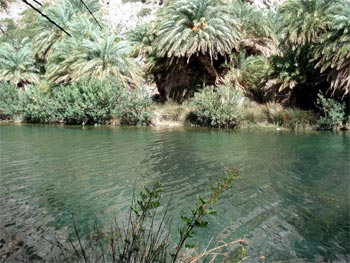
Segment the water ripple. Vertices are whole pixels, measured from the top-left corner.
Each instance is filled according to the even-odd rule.
[[[174,230],[180,222],[179,216],[192,207],[197,195],[207,196],[211,185],[220,178],[227,168],[234,167],[240,170],[242,176],[235,181],[233,189],[225,195],[217,206],[218,216],[210,218],[210,228],[203,233],[198,233],[199,240],[209,240],[212,236],[228,241],[243,238],[249,240],[248,252],[251,258],[246,262],[257,262],[260,255],[264,255],[267,261],[300,262],[347,262],[349,258],[349,168],[348,164],[349,156],[348,138],[338,134],[313,136],[297,134],[279,134],[216,132],[203,129],[197,130],[161,130],[122,128],[114,129],[90,129],[29,126],[16,127],[0,126],[1,135],[0,144],[1,175],[0,220],[9,229],[28,235],[40,232],[42,227],[65,231],[71,227],[71,214],[75,216],[78,223],[89,230],[89,223],[96,221],[106,225],[114,216],[125,215],[135,192],[136,194],[146,185],[158,180],[162,183],[166,200],[172,196],[169,213],[174,216]]]

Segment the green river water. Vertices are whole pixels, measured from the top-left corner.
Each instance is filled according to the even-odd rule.
[[[0,185],[0,217],[2,225],[10,225],[13,230],[28,235],[46,228],[69,232],[72,224],[72,213],[84,232],[95,222],[104,226],[115,217],[122,217],[132,198],[133,189],[140,189],[156,180],[161,182],[165,192],[165,201],[173,193],[169,214],[173,216],[173,227],[179,223],[179,215],[188,210],[198,194],[205,196],[214,181],[218,180],[227,168],[234,167],[240,171],[241,177],[235,181],[234,186],[217,206],[218,215],[210,219],[209,228],[199,231],[197,237],[203,247],[213,238],[226,241],[245,239],[249,241],[247,251],[250,258],[244,262],[350,262],[349,206],[350,198],[349,165],[349,133],[238,132],[190,128],[172,129],[140,128],[98,128],[39,126],[4,126],[0,127],[0,162],[1,166]],[[265,261],[258,260],[261,255],[265,256]]]

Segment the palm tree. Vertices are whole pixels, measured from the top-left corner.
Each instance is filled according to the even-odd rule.
[[[82,15],[88,16],[91,21],[91,18],[89,12],[80,0],[64,0],[53,6],[50,6],[43,12],[51,19],[57,23],[63,28],[68,31],[70,30],[70,24],[73,20]],[[64,38],[66,34],[54,25],[48,22],[45,18],[41,18],[39,23],[38,30],[40,33],[35,36],[33,40],[34,52],[37,58],[45,60],[47,57],[53,45]],[[97,0],[84,0],[84,2],[91,12],[96,13],[101,9]]]
[[[349,25],[350,13],[349,9],[350,5],[350,0],[336,0],[332,1],[320,0],[302,0],[298,1],[287,1],[280,7],[278,16],[280,25],[281,47],[284,51],[283,56],[275,59],[276,62],[274,76],[279,75],[274,79],[276,85],[272,85],[274,90],[279,85],[279,92],[288,90],[291,97],[307,98],[306,100],[311,101],[317,99],[317,94],[320,89],[324,91],[330,88],[333,92],[333,95],[344,95],[349,93],[350,87],[350,61],[349,63],[350,53]]]
[[[259,9],[253,5],[239,1],[234,1],[230,6],[232,13],[240,25],[241,39],[239,46],[239,50],[231,54],[228,66],[228,71],[225,77],[225,83],[243,91],[245,95],[255,100],[262,102],[264,101],[266,92],[263,87],[263,83],[266,81],[270,67],[269,57],[279,54],[277,36],[275,30],[275,14]]]
[[[156,38],[154,42],[154,49],[150,59],[149,72],[153,74],[159,90],[162,95],[167,98],[171,98],[180,101],[187,97],[192,95],[196,87],[202,87],[207,84],[213,84],[218,81],[221,73],[219,68],[225,61],[229,53],[234,49],[238,49],[240,40],[240,31],[238,21],[234,18],[226,4],[219,0],[177,0],[170,2],[160,11],[155,29]]]
[[[326,90],[328,85],[326,74],[320,74],[319,70],[315,69],[316,64],[313,53],[315,48],[324,34],[328,31],[327,15],[329,6],[333,4],[326,0],[287,0],[278,9],[277,17],[278,33],[279,37],[281,54],[272,58],[273,69],[266,88],[272,93],[276,94],[279,98],[277,99],[284,102],[303,107],[313,107],[311,102],[316,100],[319,89]]]
[[[48,21],[44,18],[41,18],[38,27],[38,33],[33,39],[34,55],[40,59],[46,59],[48,55],[50,50],[55,43],[60,40],[64,37],[64,32]],[[44,11],[48,17],[57,23],[62,27],[66,29],[68,28],[68,24],[71,20],[74,14],[71,4],[67,1],[63,1],[53,6],[51,6],[46,10]]]
[[[329,30],[320,40],[318,45],[315,48],[313,53],[315,58],[317,61],[316,67],[320,69],[321,73],[328,72],[328,78],[331,83],[332,94],[338,93],[344,97],[344,96],[350,92],[350,1],[346,0],[344,1],[337,1],[329,6],[326,18]]]
[[[117,36],[108,32],[102,32],[93,28],[89,20],[85,20],[85,27],[82,26],[84,20],[80,20],[80,22],[71,28],[78,27],[72,31],[80,29],[82,35],[69,38],[65,38],[60,42],[56,44],[51,55],[48,58],[48,63],[46,76],[49,81],[54,84],[65,83],[69,83],[73,81],[79,81],[87,76],[103,80],[107,80],[111,78],[115,78],[122,82],[125,86],[131,85],[132,86],[140,82],[141,71],[139,67],[133,59],[127,57],[129,50],[129,45],[119,40]],[[91,28],[91,31],[86,29]]]
[[[181,0],[173,1],[159,14],[159,25],[156,42],[157,46],[156,52],[159,57],[190,57],[196,54],[207,54],[212,58],[216,58],[219,54],[224,55],[231,52],[233,48],[238,47],[240,36],[238,23],[230,13],[227,7],[219,0],[195,0],[191,1]]]
[[[328,0],[299,0],[297,1],[287,1],[283,4],[282,4],[278,10],[279,16],[279,32],[282,37],[282,42],[284,42],[292,48],[296,48],[301,47],[307,44],[313,44],[318,41],[318,38],[327,31],[327,24],[326,19],[327,10],[330,4]]]
[[[76,41],[81,41],[84,39],[91,39],[94,34],[100,34],[101,32],[97,24],[92,21],[88,15],[80,15],[76,17],[75,17],[70,21],[66,24],[69,29],[69,33],[72,35],[72,39]],[[66,36],[63,38],[67,38]]]
[[[127,39],[131,46],[131,55],[135,57],[137,57],[142,60],[147,58],[149,54],[151,54],[153,50],[153,46],[152,45],[156,36],[155,36],[153,28],[154,26],[153,22],[148,24],[145,24],[139,25],[135,28],[129,32],[127,34]]]
[[[2,43],[0,49],[0,81],[10,82],[18,87],[24,87],[28,84],[37,84],[39,81],[38,69],[35,66],[35,60],[33,56],[31,42],[30,44],[29,38],[24,38],[16,47],[8,43]]]
[[[236,1],[231,4],[231,8],[232,12],[238,21],[239,22],[242,36],[241,35],[240,49],[244,49],[248,55],[262,55],[267,57],[271,55],[274,55],[278,54],[278,44],[276,32],[275,27],[275,14],[269,11],[259,9],[255,6],[240,1]]]

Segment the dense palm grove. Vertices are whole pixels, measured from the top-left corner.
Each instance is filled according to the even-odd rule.
[[[143,87],[155,83],[159,92],[159,101],[171,100],[191,106],[190,120],[197,124],[221,127],[250,123],[267,122],[291,128],[314,123],[314,115],[318,116],[318,127],[328,129],[344,127],[348,119],[350,82],[350,0],[287,0],[275,12],[258,8],[247,1],[193,0],[168,0],[157,13],[155,21],[140,25],[122,35],[104,23],[100,6],[97,0],[85,0],[86,7],[80,0],[64,0],[54,4],[43,6],[39,9],[62,28],[57,27],[32,9],[27,10],[18,24],[10,20],[1,21],[0,74],[0,112],[3,118],[14,118],[18,116],[29,122],[106,123],[115,118],[126,124],[148,124],[152,122],[152,101]],[[1,8],[5,10],[10,2],[1,0]]]

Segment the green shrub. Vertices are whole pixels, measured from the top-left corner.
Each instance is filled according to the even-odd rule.
[[[59,106],[57,112],[65,123],[72,124],[105,124],[112,118],[114,110],[117,106],[122,90],[118,84],[111,85],[111,83],[94,80],[84,81],[67,86],[59,86],[52,90],[51,95],[54,100],[58,102]]]
[[[84,80],[84,81],[66,86],[62,85],[54,88],[46,92],[41,89],[32,87],[24,93],[23,102],[23,114],[25,121],[35,123],[40,123],[63,122],[67,124],[107,124],[112,118],[116,117],[120,119],[122,124],[128,125],[147,124],[151,122],[152,116],[150,108],[152,101],[146,92],[142,89],[136,89],[133,91],[127,91],[120,84],[96,80]]]
[[[60,121],[61,117],[58,111],[60,104],[51,97],[49,92],[45,92],[33,86],[23,93],[23,117],[26,122],[35,123],[48,123]]]
[[[330,98],[325,98],[321,91],[318,95],[317,104],[323,116],[321,116],[318,122],[320,130],[321,129],[333,130],[336,129],[341,125],[345,118],[345,104]]]
[[[19,90],[13,85],[6,83],[2,82],[1,84],[0,82],[0,119],[13,119],[15,116],[20,114],[21,110],[21,106]]]
[[[33,87],[25,92],[23,101],[24,111],[24,117],[26,121],[31,122],[49,123],[52,122],[63,122],[69,124],[105,124],[111,119],[114,111],[117,106],[118,100],[121,95],[121,89],[117,84],[116,88],[109,83],[96,80],[90,80],[66,86],[58,86],[47,92],[41,90]]]
[[[194,97],[191,100],[191,104],[194,108],[191,118],[191,122],[201,125],[205,126],[222,127],[235,127],[238,123],[239,108],[239,104],[242,99],[242,95],[239,91],[233,90],[227,86],[220,86],[216,88],[211,87],[207,87],[199,92],[195,93]]]
[[[134,90],[129,92],[123,92],[121,95],[116,112],[117,117],[121,119],[121,124],[126,125],[140,125],[149,124],[153,118],[153,114],[151,110],[152,102],[150,97],[144,88],[138,88]]]

